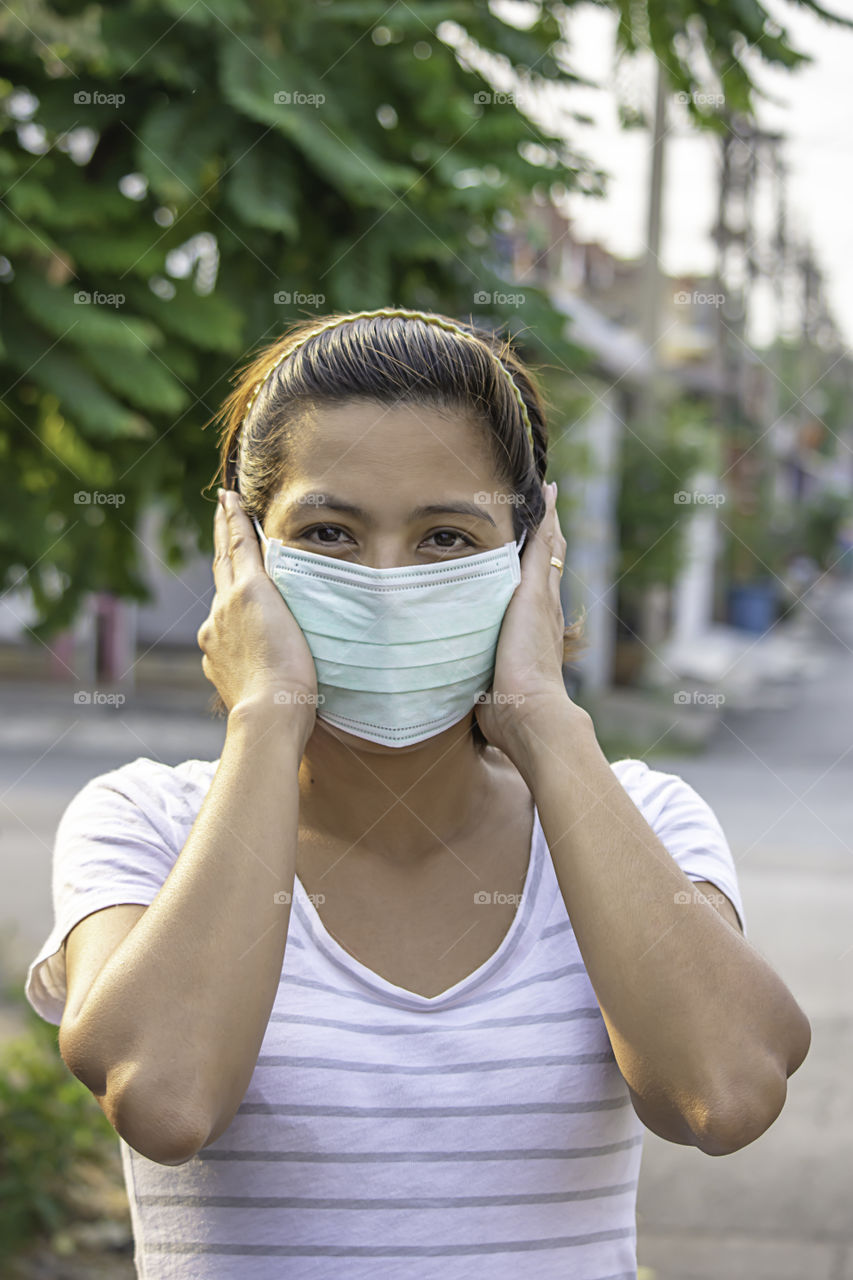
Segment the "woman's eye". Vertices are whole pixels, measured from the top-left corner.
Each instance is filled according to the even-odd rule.
[[[338,526],[328,525],[318,525],[305,530],[299,537],[308,540],[312,534],[331,533],[341,533],[346,532]],[[320,545],[330,546],[341,545],[337,539],[319,538]]]
[[[474,545],[473,540],[467,536],[455,530],[449,529],[436,531],[434,534],[429,535],[429,538],[444,539],[451,539],[452,541],[439,541],[435,544],[439,550],[454,550],[459,549],[460,545],[470,546]]]

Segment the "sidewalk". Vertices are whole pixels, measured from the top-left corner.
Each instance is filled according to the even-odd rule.
[[[751,705],[726,704],[707,750],[701,757],[655,758],[651,767],[679,773],[712,805],[727,835],[736,863],[750,942],[784,980],[810,1019],[813,1043],[802,1067],[789,1079],[787,1102],[779,1118],[759,1140],[731,1156],[713,1159],[646,1134],[638,1200],[638,1252],[651,1280],[853,1280],[853,1073],[853,849],[850,796],[853,785],[853,584],[842,580],[828,584],[813,615],[807,612],[797,627],[808,658],[807,670],[765,685],[770,696]]]
[[[125,694],[123,704],[103,701],[117,691],[108,687],[84,689],[57,681],[36,678],[36,671],[7,650],[0,652],[0,701],[4,710],[0,723],[0,874],[4,888],[0,933],[0,978],[24,971],[52,926],[51,887],[51,855],[56,826],[69,800],[89,779],[143,755],[172,764],[191,758],[217,759],[225,738],[225,721],[212,715],[208,706],[214,690],[202,674],[199,653],[170,654],[168,663],[153,655],[143,656],[136,667],[136,689]],[[0,1005],[0,1039],[17,1032],[20,1025],[18,1010]],[[88,693],[89,702],[75,702],[75,694]]]
[[[639,754],[650,761],[664,755],[690,755],[704,751],[717,734],[724,708],[739,711],[789,707],[796,698],[803,681],[819,674],[826,660],[820,651],[821,616],[837,586],[824,579],[807,594],[807,606],[791,612],[761,636],[719,623],[710,625],[699,638],[688,643],[670,640],[646,656],[639,684],[573,695],[593,716],[598,738],[610,758]],[[849,581],[839,580],[838,591],[850,590]]]

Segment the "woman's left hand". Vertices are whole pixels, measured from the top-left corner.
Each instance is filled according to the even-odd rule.
[[[506,610],[499,637],[493,683],[484,701],[475,705],[476,718],[487,740],[512,758],[513,746],[519,731],[529,728],[546,708],[550,711],[561,705],[572,706],[562,677],[564,620],[560,595],[561,571],[550,563],[552,555],[564,562],[567,544],[561,529],[556,509],[556,489],[555,485],[543,485],[547,508],[540,526],[529,538],[521,562],[522,576]]]

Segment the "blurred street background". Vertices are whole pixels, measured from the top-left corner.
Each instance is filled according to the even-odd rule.
[[[799,624],[788,627],[789,668],[771,680],[749,707],[724,709],[701,753],[635,749],[654,768],[678,772],[708,800],[723,825],[735,858],[751,942],[780,974],[810,1018],[813,1037],[808,1059],[791,1079],[784,1113],[758,1142],[722,1160],[647,1135],[638,1196],[638,1250],[645,1280],[853,1280],[853,1220],[850,1213],[850,1130],[853,1113],[851,986],[853,982],[853,866],[850,847],[850,794],[853,783],[853,582],[826,578]],[[3,886],[4,957],[12,972],[22,972],[50,929],[50,856],[53,833],[66,802],[89,778],[141,755],[173,763],[190,758],[217,759],[224,739],[223,724],[207,715],[209,689],[194,658],[167,672],[141,660],[137,689],[122,709],[73,706],[71,692],[49,682],[27,681],[6,684],[0,754],[0,874]],[[22,1031],[22,1010],[11,1002],[1,1011],[0,1028],[6,1037]],[[660,707],[646,708],[648,746],[660,735]],[[133,1276],[132,1264],[117,1262],[110,1276]],[[635,708],[635,734],[643,734],[642,713]]]
[[[550,462],[569,548],[561,587],[567,619],[585,609],[587,650],[564,671],[569,694],[589,710],[609,760],[629,755],[685,777],[715,809],[735,857],[751,944],[774,966],[812,1021],[813,1043],[776,1124],[747,1149],[719,1160],[647,1135],[638,1201],[640,1280],[853,1280],[853,1083],[853,808],[853,227],[842,187],[850,171],[852,21],[809,3],[684,0],[564,4],[314,6],[261,20],[239,4],[109,2],[75,16],[59,6],[2,6],[0,65],[0,452],[6,481],[0,519],[0,959],[1,1143],[0,1271],[31,1280],[133,1277],[129,1227],[112,1130],[58,1058],[54,1034],[21,1001],[23,974],[51,928],[51,844],[63,808],[88,779],[141,755],[168,762],[219,756],[226,725],[213,716],[195,635],[212,603],[213,417],[247,355],[299,317],[393,305],[430,309],[509,333],[549,398]],[[86,1206],[67,1189],[86,1184]]]

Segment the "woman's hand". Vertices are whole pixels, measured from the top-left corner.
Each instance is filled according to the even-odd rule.
[[[567,543],[560,527],[556,509],[556,489],[555,485],[543,485],[546,502],[546,511],[539,528],[531,535],[521,562],[522,576],[505,613],[498,642],[495,671],[492,686],[484,701],[475,705],[475,716],[486,738],[512,759],[519,746],[519,734],[530,730],[545,712],[574,707],[565,688],[562,673],[564,620],[560,596],[560,570],[549,563],[552,556],[564,561]]]
[[[316,668],[306,639],[275,585],[266,573],[257,536],[236,492],[227,490],[217,505],[214,521],[215,554],[212,566],[216,590],[209,615],[197,632],[197,641],[203,653],[202,664],[204,675],[217,689],[229,712],[238,704],[252,703],[290,715],[302,728],[304,742],[311,735],[316,715],[317,691]]]

